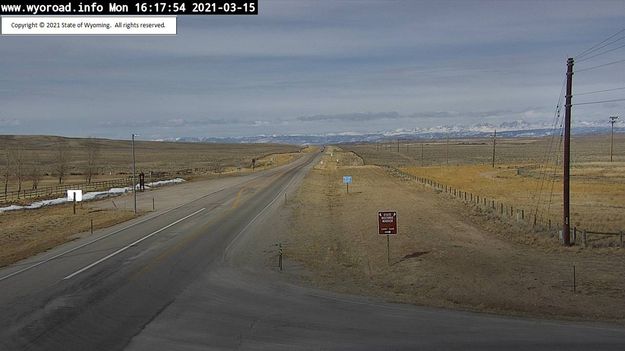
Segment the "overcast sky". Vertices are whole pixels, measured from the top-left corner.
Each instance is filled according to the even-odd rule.
[[[0,37],[0,134],[45,134],[128,138],[132,131],[146,139],[189,136],[244,136],[267,134],[362,132],[486,122],[496,124],[521,118],[529,122],[550,122],[564,79],[566,56],[573,56],[625,27],[625,1],[414,1],[347,1],[260,0],[258,16],[178,17],[178,35],[174,37]],[[625,87],[625,62],[575,74],[575,93]],[[605,119],[611,114],[625,115],[623,102],[574,107],[574,121]],[[578,69],[625,59],[625,48],[575,65]],[[625,89],[577,97],[576,102],[624,98]]]

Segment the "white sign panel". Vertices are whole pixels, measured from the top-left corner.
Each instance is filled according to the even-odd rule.
[[[67,201],[73,202],[74,200],[78,202],[82,201],[82,190],[67,190]]]
[[[175,16],[155,17],[146,16],[134,17],[91,16],[87,17],[64,16],[2,16],[1,35],[177,35],[177,20]]]

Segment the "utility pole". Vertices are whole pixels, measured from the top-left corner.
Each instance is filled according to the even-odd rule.
[[[611,130],[611,137],[610,156],[610,162],[613,162],[613,149],[614,125],[618,119],[620,117],[616,116],[610,116]]]
[[[397,151],[399,154],[400,150],[400,139],[397,139]]]
[[[566,85],[565,108],[564,148],[563,163],[563,228],[563,244],[566,246],[570,246],[570,167],[570,141],[571,119],[572,95],[573,68],[574,62],[574,58],[568,58],[567,63]]]
[[[423,168],[424,164],[424,145],[422,141],[421,143],[421,165]]]
[[[446,162],[448,166],[449,164],[449,134],[447,134],[446,139]]]
[[[495,167],[495,163],[496,147],[496,129],[494,130],[493,141],[492,159],[492,165],[493,169]]]
[[[134,202],[134,212],[136,215],[137,211],[137,204],[136,183],[136,168],[135,147],[135,138],[137,135],[133,133],[132,136],[132,147],[133,167],[133,177],[132,186]]]

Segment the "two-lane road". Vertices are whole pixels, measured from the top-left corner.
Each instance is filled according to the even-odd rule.
[[[285,193],[292,193],[318,158],[316,154],[305,156],[292,164],[258,174],[208,183],[192,183],[170,188],[190,200],[119,226],[102,231],[91,237],[68,244],[0,271],[0,350],[168,350],[258,349],[279,350],[308,349],[426,349],[491,350],[512,349],[625,350],[625,329],[614,326],[511,318],[387,303],[379,300],[338,294],[291,284],[264,263],[261,255],[246,255],[273,246],[268,234],[275,226],[275,219],[279,216]]]
[[[176,298],[183,289],[217,262],[221,262],[228,246],[266,207],[280,199],[296,175],[303,174],[316,155],[306,155],[292,164],[249,176],[227,179],[222,186],[202,188],[202,183],[166,188],[169,190],[186,187],[188,202],[115,227],[91,237],[68,244],[0,271],[0,350],[40,349],[45,350],[111,350],[123,348],[135,334]]]

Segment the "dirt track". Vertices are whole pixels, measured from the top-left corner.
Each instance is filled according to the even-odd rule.
[[[617,320],[621,322],[625,319],[625,280],[621,277],[625,266],[625,250],[562,248],[550,239],[519,237],[527,234],[502,231],[502,226],[460,203],[416,184],[393,177],[377,166],[364,166],[353,154],[329,149],[321,162],[307,177],[294,200],[288,204],[292,212],[290,230],[283,238],[287,244],[286,259],[304,263],[306,277],[312,284],[345,292],[386,297],[390,300],[419,304],[512,314],[579,319]],[[385,209],[398,211],[399,235],[390,237],[391,266],[386,263],[386,237],[377,235],[376,212]],[[354,182],[348,195],[342,181],[342,175],[352,175]],[[577,272],[575,293],[573,293],[573,264]]]

